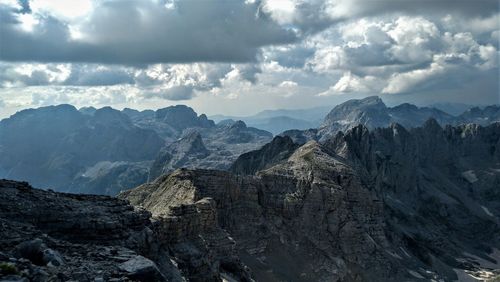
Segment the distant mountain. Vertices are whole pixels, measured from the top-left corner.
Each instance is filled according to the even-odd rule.
[[[204,144],[201,135],[195,131],[188,134],[182,138],[168,145],[164,148],[162,150],[156,158],[151,168],[150,177],[154,179],[163,174],[174,170],[178,168],[189,166],[193,166],[200,160],[208,156],[209,152]]]
[[[113,194],[130,188],[181,167],[229,170],[240,155],[259,149],[272,140],[273,135],[286,128],[293,128],[283,132],[280,136],[289,136],[293,143],[303,144],[311,140],[326,140],[340,131],[344,132],[360,124],[370,129],[387,127],[396,122],[407,129],[422,125],[431,117],[441,125],[472,123],[487,125],[500,120],[500,106],[490,106],[482,108],[472,108],[458,116],[453,116],[435,108],[414,106],[410,103],[388,108],[379,97],[369,97],[364,99],[348,101],[333,108],[326,116],[320,126],[300,118],[315,118],[323,108],[304,110],[287,110],[265,111],[252,121],[268,131],[249,126],[242,120],[223,120],[216,124],[204,114],[199,115],[191,108],[181,105],[155,110],[137,111],[129,108],[120,111],[107,107],[99,109],[87,107],[78,110],[68,104],[21,111],[0,122],[0,177],[29,181],[38,186],[69,192]],[[260,154],[244,156],[256,160],[252,166],[261,169],[261,160],[280,159],[281,150],[273,143]],[[299,119],[281,115],[297,113]],[[251,168],[240,168],[244,171],[255,171]]]
[[[242,154],[259,148],[268,142],[272,140],[272,134],[266,131],[249,127],[242,121],[234,121],[230,120],[225,123],[219,123],[216,127],[206,128],[194,128],[186,129],[183,136],[176,141],[165,146],[156,158],[151,168],[150,179],[152,180],[163,174],[171,172],[178,168],[215,168],[224,170],[228,169],[235,160]]]
[[[272,134],[266,131],[246,126],[245,122],[239,121],[217,126],[203,114],[199,115],[192,109],[183,105],[168,107],[154,111],[150,110],[140,111],[127,108],[121,111],[106,107],[99,109],[84,107],[79,110],[69,105],[60,105],[22,111],[0,122],[0,177],[29,181],[38,186],[68,192],[105,194],[114,195],[122,190],[130,189],[166,172],[182,167],[195,167],[228,169],[233,161],[241,154],[261,147],[272,139]]]
[[[457,116],[463,113],[469,109],[475,107],[475,105],[466,104],[460,103],[450,103],[443,102],[439,103],[434,103],[429,105],[429,107],[435,108],[454,116]]]
[[[490,105],[492,106],[481,107],[483,108],[475,107],[471,108],[462,114],[457,117],[458,122],[465,123],[474,123],[482,125],[486,125],[490,124],[494,122],[500,122],[500,105]]]
[[[129,118],[119,111],[108,108],[103,108],[95,111],[93,115],[84,114],[68,104],[21,111],[7,119],[0,121],[0,166],[3,173],[2,177],[29,181],[39,186],[65,191],[71,191],[70,184],[75,176],[81,172],[101,161],[116,161],[135,162],[153,159],[164,143],[154,130],[143,129],[133,125]]]
[[[317,122],[313,122],[299,119],[292,118],[287,116],[278,116],[276,117],[272,117],[265,119],[258,119],[250,121],[249,120],[249,124],[254,127],[268,131],[274,134],[278,134],[286,130],[293,129],[305,129],[312,128],[317,126]]]
[[[407,128],[411,128],[420,126],[426,122],[430,118],[434,119],[441,125],[457,125],[467,123],[474,123],[486,125],[496,121],[500,121],[499,106],[490,106],[483,108],[474,108],[469,110],[458,116],[454,116],[435,108],[429,107],[418,107],[414,105],[406,103],[393,107],[387,107],[380,97],[374,96],[361,99],[355,99],[347,101],[334,107],[326,116],[323,122],[316,131],[312,129],[306,131],[300,130],[291,130],[283,132],[282,135],[290,136],[296,142],[304,143],[310,140],[317,140],[324,139],[335,134],[340,131],[344,132],[360,124],[370,129],[387,127],[394,123],[399,124]]]
[[[290,109],[266,110],[258,113],[252,116],[240,117],[235,116],[215,115],[210,117],[216,122],[220,122],[226,120],[242,120],[249,126],[254,127],[268,131],[276,135],[284,131],[292,129],[305,129],[318,127],[326,114],[330,111],[330,107],[315,107],[317,108],[292,110]]]
[[[184,105],[176,105],[154,111],[150,110],[140,111],[126,108],[122,112],[130,117],[133,123],[137,126],[143,128],[155,130],[158,134],[170,142],[175,141],[182,134],[183,130],[193,127],[209,128],[215,126],[215,123],[207,118],[204,114],[198,116],[196,112],[191,108]]]

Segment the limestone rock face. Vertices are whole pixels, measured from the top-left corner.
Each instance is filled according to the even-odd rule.
[[[204,234],[214,234],[215,230],[226,230],[234,240],[231,248],[223,247],[224,258],[235,256],[234,250],[228,256],[228,249],[236,249],[241,260],[250,267],[256,280],[263,281],[283,280],[290,281],[347,280],[366,275],[385,277],[391,272],[397,272],[397,265],[392,265],[382,250],[388,246],[384,233],[384,227],[382,203],[341,160],[335,159],[325,153],[319,144],[312,142],[300,148],[285,163],[261,172],[256,176],[237,176],[226,172],[206,170],[180,170],[158,179],[154,182],[123,193],[119,196],[129,199],[132,204],[149,209],[161,222],[170,221],[178,214],[194,214],[198,217],[187,220],[193,225],[173,221],[187,228],[169,228],[169,230],[183,230],[180,234],[166,236],[172,238],[190,238],[192,232],[206,238],[213,238]],[[217,209],[217,220],[200,212],[200,200],[208,202],[207,198],[213,199],[210,205]],[[364,270],[351,273],[356,267]]]
[[[197,131],[187,133],[186,136],[163,148],[151,166],[150,179],[154,179],[164,173],[169,172],[181,167],[189,166],[206,157],[210,154],[205,146],[201,136]]]
[[[299,146],[298,144],[294,143],[290,137],[286,136],[277,136],[269,143],[263,146],[261,149],[243,154],[232,164],[230,171],[239,174],[253,174],[280,162],[288,158]]]
[[[154,182],[123,193],[119,196],[151,212],[158,222],[166,222],[162,226],[171,226],[161,233],[184,244],[188,240],[191,247],[196,234],[211,245],[215,256],[232,257],[231,263],[221,263],[222,269],[233,269],[227,265],[249,266],[252,277],[259,281],[398,281],[435,280],[454,281],[469,274],[486,279],[499,274],[498,257],[500,226],[499,186],[500,182],[500,124],[493,124],[487,127],[469,125],[441,127],[437,121],[430,119],[421,127],[409,129],[394,123],[390,127],[370,130],[361,124],[320,142],[310,141],[296,149],[286,158],[273,159],[272,146],[250,154],[259,158],[246,157],[240,159],[239,167],[264,168],[252,175],[240,175],[214,170],[179,170],[159,178]],[[186,258],[194,254],[191,248],[175,249]],[[195,242],[196,250],[201,248]]]

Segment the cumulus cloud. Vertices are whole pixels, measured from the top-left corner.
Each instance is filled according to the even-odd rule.
[[[288,88],[290,88],[298,86],[298,85],[299,84],[294,81],[287,80],[282,82],[279,85],[279,87]]]
[[[132,0],[128,1],[60,0],[0,0],[0,97],[6,105],[38,105],[67,102],[83,106],[127,103],[156,106],[160,102],[179,101],[225,110],[230,105],[242,110],[267,105],[298,107],[306,104],[311,106],[362,95],[387,94],[386,97],[411,97],[433,92],[431,100],[440,93],[464,93],[475,87],[482,97],[498,96],[499,14],[497,0],[462,1],[448,0],[419,1],[401,0],[260,0],[246,1]]]
[[[102,86],[122,84],[134,84],[135,82],[132,71],[119,67],[110,67],[90,65],[72,64],[71,68],[71,72],[68,78],[62,82],[63,85],[80,86]]]
[[[345,94],[352,93],[370,93],[376,89],[376,85],[380,83],[375,76],[368,76],[362,77],[355,75],[350,72],[346,72],[337,82],[326,91],[319,93],[318,96],[325,96]]]
[[[306,64],[310,70],[320,74],[338,75],[338,73],[345,73],[326,91],[319,95],[328,95],[354,92],[359,93],[369,92],[390,94],[407,93],[423,89],[431,85],[451,83],[450,79],[454,77],[460,77],[464,80],[471,75],[478,72],[487,71],[498,68],[498,48],[488,43],[482,43],[470,32],[454,32],[446,29],[442,22],[421,17],[398,16],[393,18],[387,17],[355,20],[324,31],[310,38],[308,44],[316,47],[314,55],[308,59]],[[451,20],[446,17],[445,21]],[[339,35],[334,38],[333,34]]]
[[[467,18],[476,17],[486,17],[496,13],[498,10],[498,0],[465,1],[445,0],[426,0],[422,1],[404,0],[380,0],[374,1],[354,0],[263,0],[263,7],[274,19],[283,24],[294,24],[302,33],[307,34],[315,33],[343,21],[380,15],[395,14],[418,15],[422,14],[440,16],[452,14]]]
[[[164,89],[154,90],[151,92],[147,92],[145,95],[146,98],[158,97],[169,100],[177,101],[184,100],[188,100],[192,98],[194,94],[194,88],[191,86],[175,86],[168,88]]]
[[[267,45],[289,43],[296,39],[295,33],[282,27],[270,18],[266,13],[260,12],[258,3],[246,3],[242,1],[215,2],[211,1],[176,1],[172,7],[166,7],[162,1],[145,0],[132,0],[130,1],[96,1],[88,16],[79,21],[72,22],[48,13],[35,14],[36,22],[29,31],[22,28],[23,20],[20,16],[20,10],[6,5],[0,5],[1,20],[0,33],[3,42],[0,47],[0,59],[7,61],[72,62],[135,64],[191,62],[245,62],[254,61],[260,47]]]

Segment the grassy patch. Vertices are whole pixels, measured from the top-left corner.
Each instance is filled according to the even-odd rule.
[[[11,263],[1,262],[0,265],[0,273],[4,275],[18,274],[18,270],[15,265]]]

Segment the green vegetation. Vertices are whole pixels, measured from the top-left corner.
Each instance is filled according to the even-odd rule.
[[[0,265],[0,273],[4,275],[17,274],[18,272],[18,270],[14,264],[5,262],[1,262]]]

